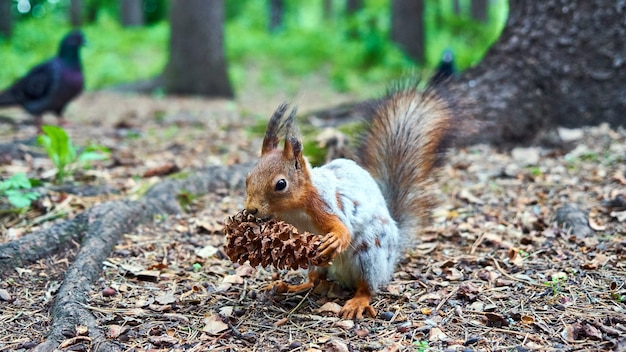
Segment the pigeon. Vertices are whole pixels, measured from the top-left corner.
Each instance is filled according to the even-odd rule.
[[[81,66],[80,53],[80,47],[85,44],[85,38],[81,31],[73,30],[62,39],[56,56],[32,68],[26,75],[14,82],[12,86],[0,93],[0,107],[7,106],[20,105],[34,117],[37,128],[41,132],[42,114],[46,112],[51,112],[55,114],[60,125],[64,125],[63,112],[67,104],[82,92],[84,85],[84,79]]]
[[[451,77],[456,75],[457,71],[454,60],[454,55],[451,49],[445,49],[440,62],[435,72],[431,78],[431,82],[438,83],[447,80]]]

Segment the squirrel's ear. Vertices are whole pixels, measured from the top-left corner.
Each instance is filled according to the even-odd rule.
[[[296,169],[300,169],[303,163],[302,154],[302,143],[297,137],[293,136],[288,136],[285,141],[285,146],[283,152],[283,157],[288,160],[293,159],[295,162]]]
[[[279,134],[282,129],[283,125],[281,121],[289,105],[288,103],[281,103],[271,117],[268,123],[265,136],[263,141],[262,148],[262,155],[277,148],[279,141]]]
[[[293,132],[293,121],[297,111],[294,107],[290,114],[285,122],[285,146],[283,152],[283,157],[288,160],[292,158],[295,160],[296,165],[295,165],[298,170],[301,166],[302,162],[302,145],[301,141],[297,138]]]

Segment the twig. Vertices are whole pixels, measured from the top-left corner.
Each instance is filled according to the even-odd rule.
[[[528,284],[537,287],[543,287],[545,286],[539,284],[522,279],[516,277],[509,274],[501,268],[497,260],[492,256],[488,256],[488,259],[489,258],[493,261],[496,268],[501,274],[510,279],[516,281]]]
[[[447,300],[459,291],[459,287],[457,286],[442,300],[440,302],[437,306],[435,310],[435,311],[439,311],[440,309]]]

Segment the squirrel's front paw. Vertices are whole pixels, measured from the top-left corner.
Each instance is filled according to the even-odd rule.
[[[322,266],[325,264],[329,265],[331,261],[348,247],[350,240],[350,236],[339,234],[341,233],[329,232],[322,240],[322,242],[318,249],[318,253],[315,261],[315,265]]]

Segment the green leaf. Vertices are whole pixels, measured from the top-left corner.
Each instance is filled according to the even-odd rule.
[[[25,208],[31,205],[32,201],[36,200],[40,195],[36,192],[24,192],[17,190],[9,190],[5,192],[5,193],[9,202],[16,208]]]
[[[98,152],[92,151],[94,152],[84,152],[79,155],[78,160],[82,162],[89,161],[105,160],[109,157],[108,156],[99,152]]]
[[[31,188],[31,183],[25,173],[19,173],[15,174],[8,179],[0,183],[0,191],[12,190],[21,189],[27,189]]]
[[[67,166],[76,161],[76,150],[65,130],[57,126],[45,125],[41,127],[44,134],[38,137],[38,143],[43,146],[50,158],[53,162],[58,171],[57,178],[61,182],[67,172]]]

